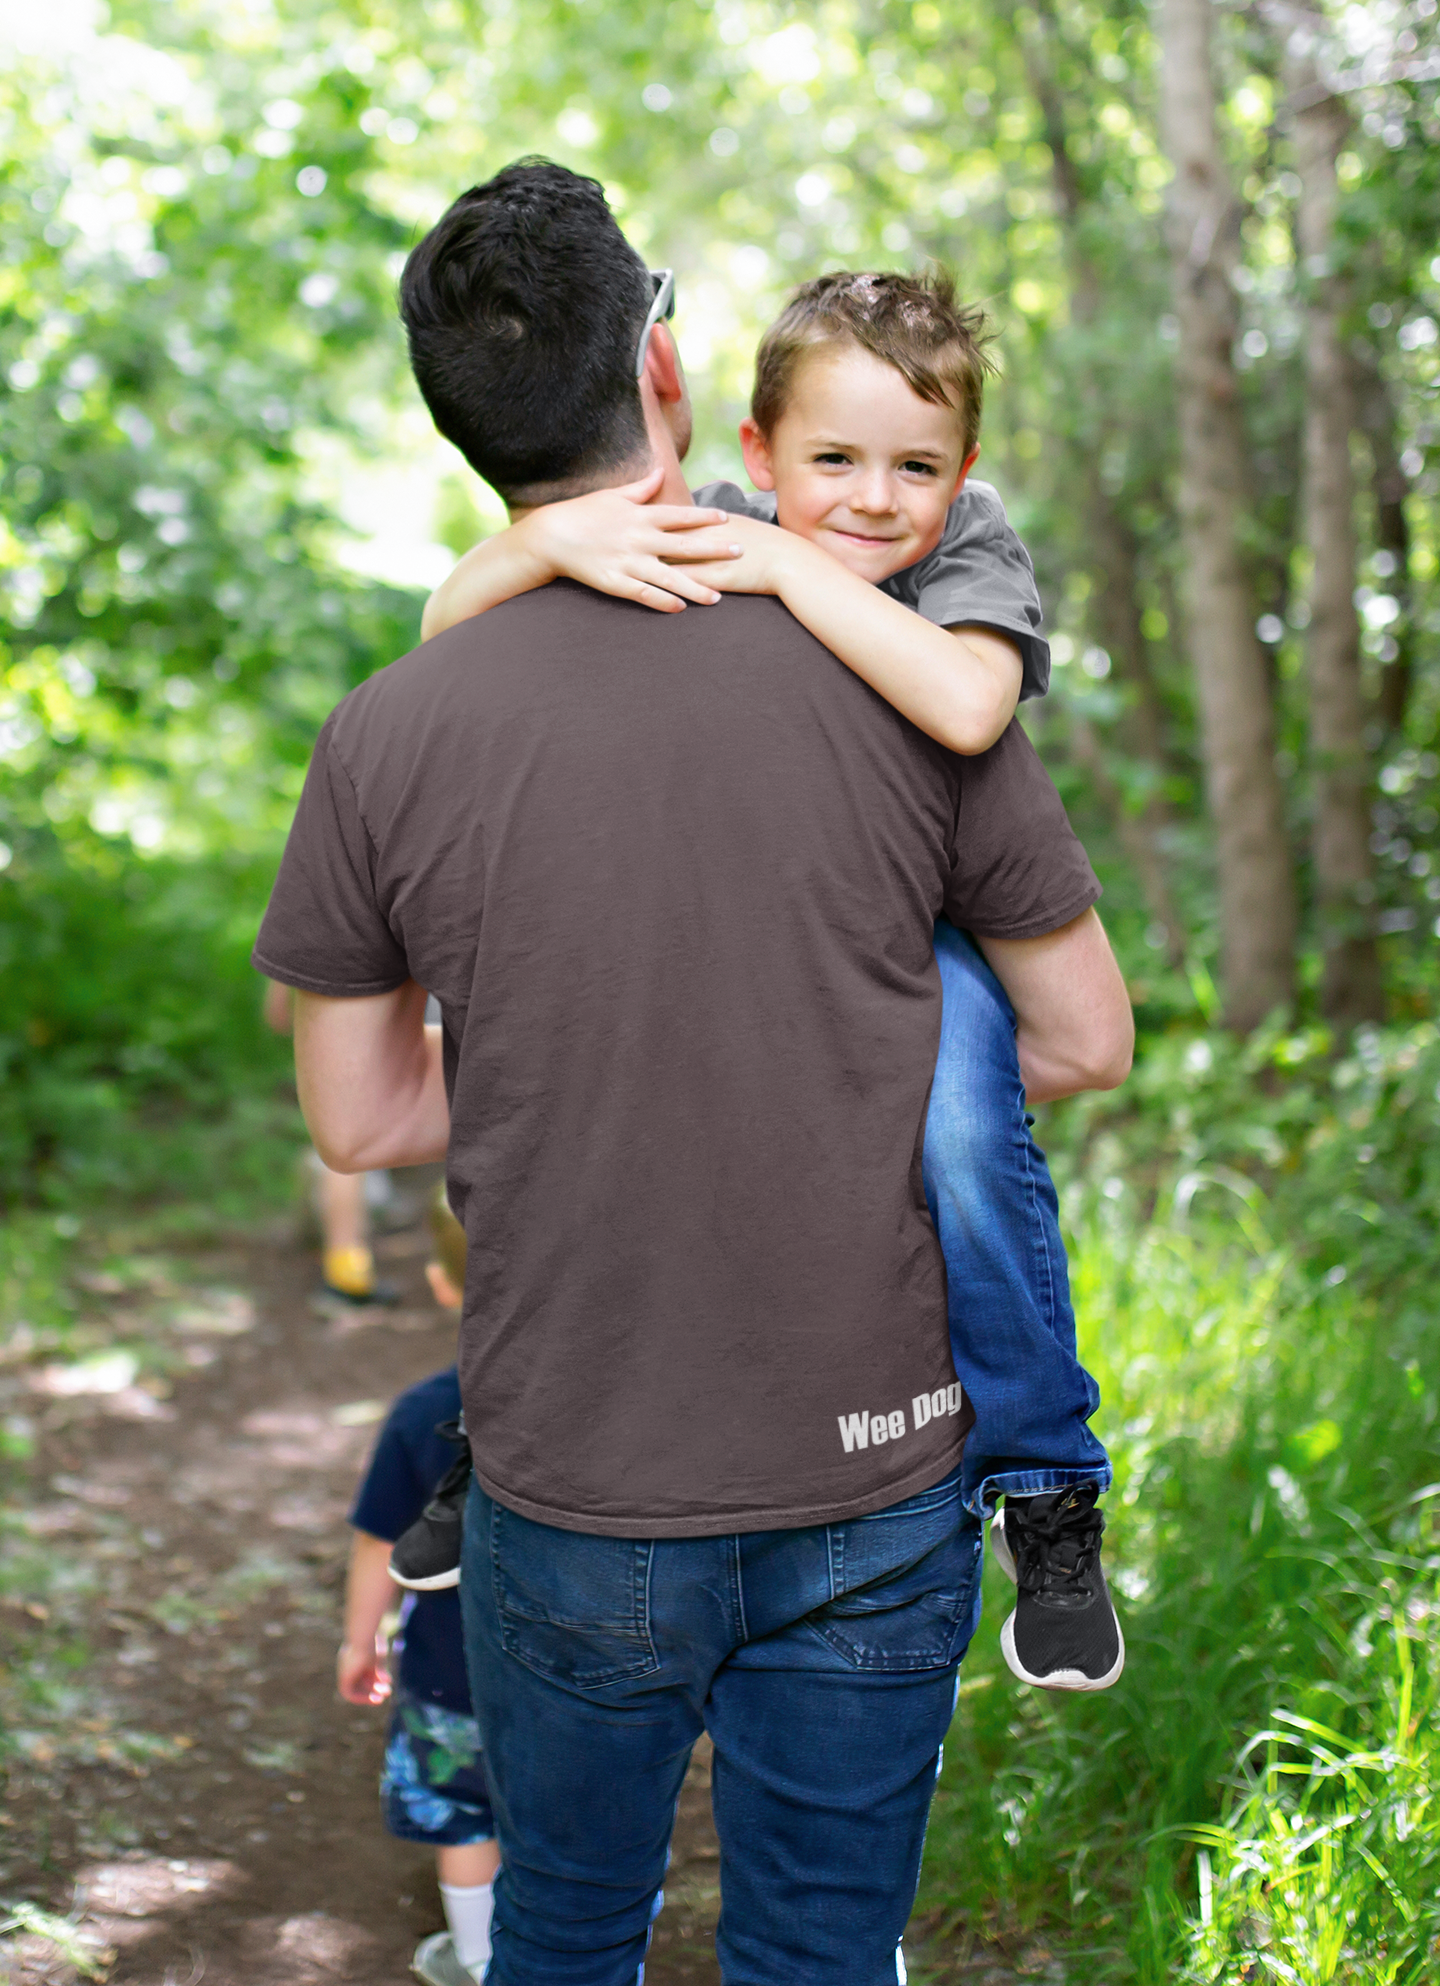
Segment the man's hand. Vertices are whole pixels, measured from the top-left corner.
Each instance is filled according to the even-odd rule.
[[[342,1000],[299,991],[295,995],[295,1047],[297,1083],[302,1111],[317,1152],[329,1170],[346,1173],[435,1162],[445,1158],[449,1136],[449,1115],[441,1056],[441,1029],[423,1025],[426,991],[411,981],[389,994]]]
[[[1124,981],[1096,911],[1092,908],[1054,932],[1032,939],[1010,941],[976,936],[979,946],[1005,989],[1017,1016],[1017,1047],[1028,1103],[1034,1105],[1088,1090],[1115,1089],[1129,1073],[1134,1047],[1134,1021]]]

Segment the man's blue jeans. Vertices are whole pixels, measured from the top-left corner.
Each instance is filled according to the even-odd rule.
[[[1017,1058],[1014,1013],[1000,984],[969,937],[942,921],[934,934],[943,991],[942,1037],[923,1146],[925,1189],[946,1261],[952,1354],[957,1375],[977,1414],[964,1453],[962,1480],[967,1508],[980,1515],[1002,1494],[1026,1495],[1092,1481],[1108,1488],[1112,1475],[1106,1452],[1086,1424],[1098,1401],[1098,1387],[1076,1358],[1076,1334],[1056,1197],[1046,1162],[1030,1134]]]
[[[713,1809],[722,1852],[723,1903],[716,1945],[725,1986],[896,1986],[898,1945],[913,1901],[940,1747],[953,1710],[955,1669],[978,1619],[982,1528],[963,1508],[954,1477],[881,1514],[828,1526],[735,1536],[635,1541],[564,1532],[515,1515],[474,1486],[467,1506],[461,1593],[469,1671],[505,1865],[497,1883],[489,1986],[635,1986],[658,1906],[678,1796],[693,1744],[703,1728],[713,1738]]]

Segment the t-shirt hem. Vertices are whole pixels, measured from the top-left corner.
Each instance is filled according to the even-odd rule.
[[[1002,926],[969,922],[963,926],[975,936],[1007,940],[1021,940],[1048,935],[1073,921],[1096,903],[1104,892],[1098,883],[1067,907],[1045,911],[1030,919]]]
[[[257,949],[251,953],[251,964],[266,977],[296,989],[336,998],[368,997],[392,991],[407,983],[407,975],[401,974],[383,979],[363,982],[333,982],[300,972],[269,959]]]
[[[702,1517],[606,1516],[555,1508],[513,1492],[476,1463],[475,1474],[487,1496],[521,1517],[562,1530],[627,1539],[649,1539],[703,1537],[812,1527],[872,1515],[936,1485],[959,1466],[964,1450],[964,1435],[943,1456],[929,1460],[893,1482],[848,1500],[801,1507],[791,1505],[716,1512]]]

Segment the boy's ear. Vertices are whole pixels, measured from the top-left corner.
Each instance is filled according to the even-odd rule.
[[[963,488],[969,473],[981,451],[978,442],[963,462],[960,468],[954,488],[949,502],[953,503]]]
[[[752,483],[757,489],[769,491],[776,487],[772,453],[769,441],[751,415],[746,415],[740,424],[739,435],[746,471]]]

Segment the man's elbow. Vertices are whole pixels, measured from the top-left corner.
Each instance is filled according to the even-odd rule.
[[[1133,1022],[1127,1010],[1123,1022],[1119,1021],[1110,1029],[1098,1032],[1086,1044],[1084,1089],[1094,1091],[1109,1091],[1118,1088],[1129,1076],[1133,1063],[1135,1035]]]
[[[310,1125],[309,1129],[313,1146],[322,1163],[329,1172],[348,1175],[377,1169],[375,1162],[367,1153],[364,1140]]]

